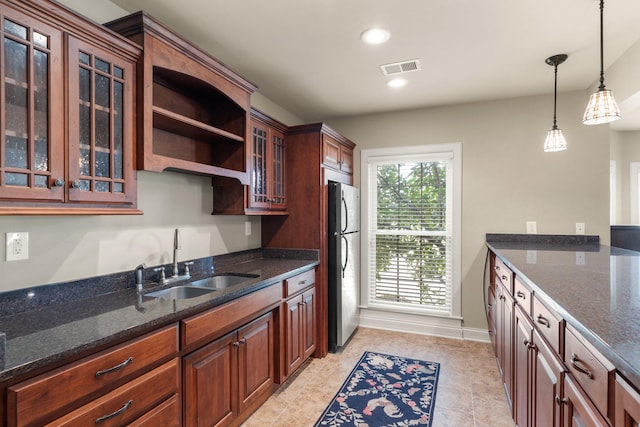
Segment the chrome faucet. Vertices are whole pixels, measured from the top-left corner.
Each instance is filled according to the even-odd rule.
[[[144,268],[146,267],[144,263],[142,263],[135,268],[136,286],[137,291],[142,291],[142,287],[143,277]]]
[[[181,248],[180,241],[180,236],[179,231],[176,227],[174,234],[173,255],[173,272],[172,277],[174,278],[178,277],[179,273],[178,271],[177,252]]]

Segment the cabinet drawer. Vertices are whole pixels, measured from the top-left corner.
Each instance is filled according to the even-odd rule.
[[[177,394],[180,389],[179,358],[174,359],[130,382],[60,418],[46,426],[67,427],[86,425],[115,426],[130,422],[148,412],[168,398]]]
[[[529,316],[531,316],[532,310],[532,298],[533,294],[531,290],[530,290],[517,276],[514,281],[513,295],[514,299],[522,308]]]
[[[257,291],[197,315],[193,316],[182,321],[182,347],[184,348],[196,343],[213,339],[228,331],[238,327],[244,321],[248,320],[257,313],[268,308],[273,305],[280,303],[282,296],[282,284],[278,283]]]
[[[508,292],[513,292],[513,272],[497,257],[495,257],[495,272],[496,278],[510,291]]]
[[[535,294],[533,297],[533,320],[542,335],[555,351],[558,354],[562,354],[563,337],[564,327],[564,320],[554,311],[547,308],[539,299]]]
[[[165,427],[180,427],[181,423],[181,411],[180,394],[174,394],[174,395],[159,405],[153,408],[148,412],[130,424],[129,427],[156,427],[160,426]]]
[[[153,364],[176,354],[178,350],[177,327],[171,326],[115,347],[58,369],[7,388],[8,406],[16,410],[9,420],[10,425],[29,425],[91,394],[102,390],[108,391],[127,377],[132,377]]]
[[[295,294],[302,290],[307,288],[315,283],[315,268],[287,279],[283,282],[285,283],[284,290],[284,298]]]
[[[565,352],[564,361],[570,372],[575,379],[580,385],[596,407],[604,416],[609,416],[609,387],[613,385],[614,377],[614,367],[574,329],[567,325],[565,332]]]

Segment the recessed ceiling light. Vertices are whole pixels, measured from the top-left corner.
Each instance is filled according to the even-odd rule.
[[[390,33],[386,30],[379,28],[371,28],[361,33],[361,40],[365,43],[373,45],[381,44],[387,41],[390,37]]]
[[[391,88],[400,88],[405,86],[408,82],[406,79],[399,78],[395,78],[388,81],[387,82],[387,86]]]

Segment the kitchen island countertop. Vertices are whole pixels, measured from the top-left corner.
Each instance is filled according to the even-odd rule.
[[[640,252],[595,244],[560,243],[524,241],[492,241],[488,234],[487,246],[548,305],[555,310],[605,356],[628,381],[640,388]]]

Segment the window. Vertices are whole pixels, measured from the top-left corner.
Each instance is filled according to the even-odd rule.
[[[369,249],[363,254],[364,278],[363,302],[364,307],[455,317],[460,316],[460,276],[459,271],[460,247],[459,240],[461,177],[461,144],[447,144],[389,149],[362,150],[363,200],[366,205],[367,218],[363,218],[363,238],[367,239],[363,247]]]

